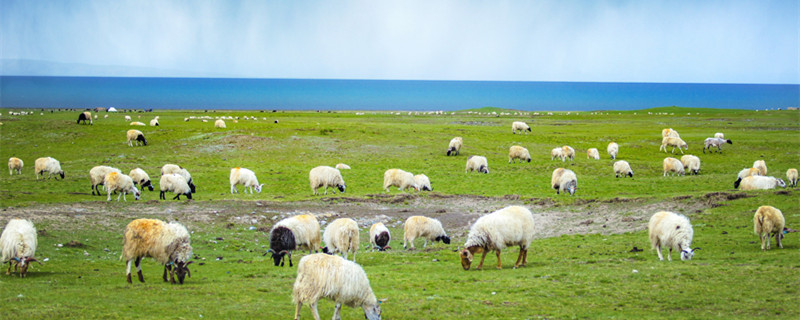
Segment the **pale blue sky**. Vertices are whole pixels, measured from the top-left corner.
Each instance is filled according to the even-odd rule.
[[[341,1],[69,1],[22,1],[0,0],[0,23],[2,75],[151,76],[451,80],[761,83],[800,83],[800,30],[798,1]]]

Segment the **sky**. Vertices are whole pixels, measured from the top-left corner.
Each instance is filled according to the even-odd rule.
[[[635,82],[800,84],[800,1],[390,1],[178,1],[104,0],[24,1],[0,0],[0,75],[192,77],[436,80]]]

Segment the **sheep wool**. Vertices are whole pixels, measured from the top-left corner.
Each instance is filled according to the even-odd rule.
[[[763,160],[758,160],[754,162],[753,167],[754,168],[758,169],[761,176],[766,176],[768,171],[767,172],[767,167],[765,161]]]
[[[183,285],[185,274],[191,275],[187,265],[191,264],[192,250],[189,231],[178,222],[172,222],[168,224],[163,221],[155,219],[136,219],[129,223],[124,230],[123,247],[121,258],[127,263],[127,282],[132,284],[131,275],[131,266],[135,259],[139,281],[144,283],[140,262],[143,257],[151,257],[160,263],[165,265],[163,280],[167,281],[167,272],[169,271],[170,278],[169,282],[175,283],[175,273],[177,273],[178,282]]]
[[[141,122],[135,121],[130,123],[131,126],[146,126],[146,124]]]
[[[524,122],[518,121],[516,121],[512,123],[512,134],[516,134],[516,131],[525,132],[526,134],[531,131],[531,129],[529,125],[528,125]]]
[[[261,193],[263,184],[260,185],[254,172],[248,169],[244,168],[237,167],[231,169],[229,179],[231,187],[231,194],[238,192],[235,186],[240,184],[244,186],[244,192],[247,193],[248,187],[250,190],[250,194],[253,194],[253,188],[256,192]]]
[[[313,254],[303,257],[300,261],[298,266],[297,277],[293,286],[292,299],[296,306],[294,319],[299,319],[301,309],[303,304],[308,304],[315,319],[319,319],[317,303],[320,299],[325,298],[332,300],[335,304],[333,319],[341,319],[340,311],[343,304],[353,308],[360,307],[364,310],[365,317],[369,320],[381,320],[381,310],[378,302],[370,286],[366,273],[358,264],[337,256],[322,254]]]
[[[220,119],[219,119],[215,121],[215,128],[226,128],[226,124],[224,120]]]
[[[598,160],[600,159],[599,152],[597,148],[591,148],[587,150],[587,158],[592,159]]]
[[[613,168],[617,178],[621,175],[624,177],[626,176],[633,177],[633,172],[628,162],[623,160],[618,160],[620,161],[616,161],[613,165]]]
[[[62,181],[65,177],[64,171],[61,169],[59,161],[51,157],[45,157],[41,158],[37,158],[35,161],[35,172],[37,176],[37,181],[39,178],[39,174],[43,178],[45,172],[49,173],[48,174],[48,180],[54,174],[61,177]]]
[[[798,170],[795,168],[791,168],[786,171],[787,180],[792,187],[797,187],[798,179]]]
[[[785,219],[781,211],[775,207],[769,206],[760,206],[757,210],[754,216],[754,233],[758,235],[761,241],[761,247],[762,251],[770,249],[770,239],[773,235],[776,239],[776,242],[779,248],[783,248],[782,243],[782,239],[784,236]]]
[[[457,156],[460,152],[460,150],[463,144],[463,140],[462,137],[455,137],[450,141],[447,152],[447,156],[454,155],[452,156]]]
[[[686,172],[690,172],[695,175],[699,174],[700,166],[701,162],[699,158],[693,155],[683,155],[680,160],[684,168],[685,173]]]
[[[681,260],[690,260],[693,256],[694,249],[691,249],[691,245],[693,236],[693,230],[690,222],[688,218],[682,215],[676,213],[664,211],[659,211],[650,218],[648,226],[649,234],[649,238],[653,249],[657,250],[659,260],[663,260],[662,247],[669,247],[668,260],[671,261],[671,254],[672,250],[681,251]]]
[[[336,169],[343,170],[349,170],[352,168],[348,165],[343,163],[338,163],[335,167]]]
[[[685,175],[684,167],[680,160],[672,157],[668,157],[663,160],[663,176],[667,176],[669,173],[673,172],[677,175]]]
[[[127,141],[128,145],[132,147],[135,143],[138,147],[139,143],[142,143],[145,147],[147,144],[147,142],[142,132],[138,130],[132,129],[127,131],[126,136],[127,134]]]
[[[466,165],[466,172],[468,173],[473,171],[480,172],[487,174],[489,173],[488,164],[486,157],[473,155],[468,158]]]
[[[406,190],[410,188],[419,191],[420,187],[416,183],[413,174],[400,169],[390,169],[385,171],[383,189],[387,192],[389,192],[389,188],[393,186],[398,187],[399,190]]]
[[[786,188],[786,183],[781,179],[770,176],[750,176],[742,179],[740,186],[741,190],[761,190],[774,189],[777,187]]]
[[[111,194],[114,192],[120,192],[117,199],[118,202],[120,197],[123,197],[124,201],[127,201],[125,196],[127,193],[131,193],[135,196],[135,200],[140,200],[140,193],[134,184],[132,178],[119,172],[110,172],[105,176],[104,183],[105,187],[107,190],[107,201],[111,201]]]
[[[28,220],[18,219],[11,219],[5,227],[0,238],[0,250],[2,254],[2,259],[0,263],[8,263],[9,265],[6,274],[10,274],[12,265],[19,271],[19,277],[25,277],[29,266],[31,262],[38,262],[34,257],[37,247],[37,232],[32,222]]]
[[[618,144],[614,142],[610,142],[608,145],[607,149],[607,153],[611,156],[612,160],[616,159],[619,150],[619,146]]]
[[[9,171],[11,176],[15,170],[17,174],[21,174],[22,169],[24,165],[24,162],[20,159],[16,157],[10,157],[8,163]]]
[[[105,181],[106,175],[112,172],[121,173],[122,170],[108,166],[94,166],[89,172],[91,183],[92,195],[101,195],[99,188],[100,185],[105,185]]]
[[[353,256],[353,262],[356,262],[356,255],[359,245],[359,228],[357,223],[355,220],[348,218],[340,218],[333,221],[328,225],[323,233],[323,241],[325,242],[327,250],[323,249],[323,252],[331,254],[336,253],[341,253],[346,260],[348,258],[348,254],[352,252]]]
[[[516,159],[522,160],[520,161],[522,162],[531,162],[531,157],[529,151],[525,148],[521,146],[516,145],[509,148],[509,163],[515,163]]]
[[[318,166],[309,171],[309,176],[310,186],[314,195],[318,195],[318,189],[323,188],[325,196],[327,193],[327,188],[333,188],[333,192],[335,195],[337,189],[343,193],[346,191],[346,185],[339,170],[328,166]]]
[[[519,245],[520,249],[514,268],[527,265],[527,251],[535,235],[534,221],[532,213],[526,208],[519,206],[510,206],[479,218],[471,227],[464,248],[460,253],[462,266],[465,270],[469,270],[475,254],[483,253],[477,269],[481,269],[485,258],[488,252],[495,251],[498,258],[497,269],[502,269],[500,254],[507,246]]]
[[[144,192],[144,188],[148,188],[150,191],[154,191],[154,187],[149,176],[143,169],[139,168],[135,168],[130,171],[129,175],[133,180],[134,184],[138,184]]]
[[[446,244],[450,244],[450,239],[446,234],[441,224],[441,222],[436,219],[420,216],[411,216],[404,222],[404,249],[408,248],[406,244],[410,243],[410,249],[415,249],[414,242],[415,238],[423,238],[425,239],[423,247],[426,247],[428,240],[435,241],[442,241]]]
[[[422,174],[418,174],[420,175],[415,175],[414,178],[415,183],[421,191],[432,191],[431,183],[429,179],[426,175]]]
[[[374,248],[371,250],[377,249],[380,251],[385,251],[386,249],[390,249],[389,244],[391,237],[390,231],[388,229],[383,223],[379,222],[374,224],[370,227],[369,235],[371,247]]]

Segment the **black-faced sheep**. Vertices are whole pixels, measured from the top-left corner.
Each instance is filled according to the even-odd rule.
[[[663,176],[667,176],[669,173],[673,172],[677,175],[685,175],[683,164],[677,158],[668,157],[663,160]]]
[[[518,121],[516,121],[512,123],[512,134],[516,134],[516,131],[525,132],[527,135],[527,132],[531,132],[531,129],[529,125],[528,125],[524,122]]]
[[[694,251],[691,246],[693,235],[693,230],[688,218],[682,215],[676,213],[664,211],[659,211],[650,218],[648,226],[649,234],[649,238],[653,249],[657,250],[659,260],[663,261],[663,257],[661,247],[669,247],[668,260],[671,261],[671,253],[673,249],[680,251],[682,260],[689,260],[693,257]]]
[[[740,186],[741,190],[761,190],[774,189],[777,187],[786,188],[786,183],[781,179],[770,176],[750,176],[742,179]]]
[[[600,159],[599,152],[597,148],[591,148],[587,150],[587,158],[592,159],[598,160]]]
[[[621,161],[617,161],[613,164],[613,168],[617,178],[618,178],[621,174],[624,178],[626,175],[632,178],[634,173],[633,172],[628,162],[623,160],[619,160]]]
[[[785,220],[781,211],[775,207],[769,206],[760,206],[757,210],[754,216],[754,233],[760,236],[761,244],[761,249],[764,250],[770,249],[770,238],[774,235],[779,248],[783,248],[782,243],[782,239],[784,235]]]
[[[89,171],[91,183],[92,195],[96,195],[100,196],[101,193],[98,187],[105,184],[105,178],[108,173],[115,172],[120,173],[122,170],[108,166],[95,166]]]
[[[10,157],[8,162],[9,172],[10,170],[10,175],[13,175],[14,170],[15,171],[19,174],[21,174],[22,169],[24,165],[24,162],[20,159],[16,157]]]
[[[129,175],[133,180],[134,184],[138,184],[142,189],[143,192],[146,187],[151,191],[153,191],[154,187],[149,176],[142,168],[136,168],[130,171]]]
[[[414,179],[415,183],[421,191],[432,191],[432,188],[431,183],[429,179],[426,175],[422,174],[414,175]]]
[[[572,170],[562,168],[558,168],[553,171],[551,179],[551,187],[557,191],[557,195],[561,192],[567,192],[573,196],[577,189],[577,178],[575,174]]]
[[[460,253],[461,263],[464,270],[469,270],[475,254],[482,253],[481,261],[477,267],[478,271],[482,268],[484,260],[488,252],[495,251],[498,260],[497,269],[502,269],[500,255],[502,250],[509,246],[519,245],[520,249],[514,268],[526,265],[528,248],[535,235],[534,221],[532,213],[528,209],[518,206],[510,206],[479,218],[470,229],[466,243]]]
[[[699,158],[695,156],[691,155],[683,155],[680,160],[684,168],[685,173],[691,172],[691,173],[695,175],[699,174],[699,173],[701,162]]]
[[[447,152],[447,156],[454,155],[452,156],[457,156],[460,152],[460,150],[463,144],[463,139],[460,137],[455,137],[450,141]]]
[[[794,168],[791,168],[786,171],[787,180],[792,187],[797,187],[798,179],[798,170]]]
[[[353,262],[356,262],[356,255],[359,245],[359,229],[358,224],[355,220],[348,218],[339,218],[331,222],[325,229],[323,233],[323,240],[327,246],[323,248],[323,253],[333,254],[338,252],[342,254],[346,260],[351,251],[353,255]]]
[[[244,186],[244,193],[247,193],[248,187],[250,190],[250,194],[253,194],[253,188],[256,192],[261,193],[263,184],[260,185],[254,172],[248,169],[244,168],[237,167],[231,169],[229,179],[231,187],[231,194],[238,193],[236,186],[240,184]]]
[[[468,158],[466,165],[466,172],[468,173],[474,171],[481,172],[487,174],[489,173],[488,164],[486,157],[473,155]]]
[[[180,195],[185,195],[187,199],[192,199],[192,192],[191,188],[183,176],[176,174],[166,174],[161,176],[159,184],[160,186],[160,192],[159,199],[166,200],[165,192],[172,192],[177,195],[172,200],[180,200]]]
[[[127,134],[127,142],[131,148],[134,144],[135,143],[138,147],[139,143],[140,143],[145,146],[147,145],[147,142],[142,132],[138,130],[132,129],[127,131],[126,136]]]
[[[333,192],[335,195],[337,187],[343,194],[347,188],[339,170],[328,166],[319,166],[312,169],[309,173],[310,186],[314,195],[318,195],[318,189],[323,188],[325,196],[327,193],[327,188],[333,188]]]
[[[708,138],[704,140],[704,145],[703,152],[704,154],[707,148],[710,152],[712,152],[711,147],[716,147],[718,148],[718,152],[721,152],[721,146],[725,143],[732,144],[732,141],[721,138]]]
[[[385,171],[384,175],[384,179],[383,188],[386,192],[389,192],[389,188],[393,186],[398,187],[399,190],[406,190],[410,188],[419,191],[420,187],[416,183],[413,174],[400,169],[390,169]]]
[[[320,229],[319,223],[315,216],[307,214],[285,218],[274,225],[270,232],[270,248],[264,255],[271,252],[271,257],[274,261],[275,266],[283,266],[285,258],[287,255],[290,263],[290,267],[293,266],[291,258],[292,251],[304,248],[312,252],[319,252],[321,244]]]
[[[186,275],[192,276],[188,267],[193,261],[189,261],[192,256],[192,248],[190,242],[190,234],[184,226],[177,222],[172,222],[168,224],[163,221],[154,219],[137,219],[129,223],[126,227],[124,233],[123,247],[121,259],[127,263],[126,277],[127,283],[132,283],[131,274],[131,267],[134,260],[140,282],[144,282],[140,263],[143,257],[151,257],[165,266],[162,278],[165,282],[176,283],[175,278],[176,272],[178,283],[183,284]],[[166,278],[169,272],[169,280]]]
[[[85,123],[86,125],[86,121],[89,121],[90,126],[91,125],[93,124],[92,117],[90,112],[87,111],[80,114],[76,124],[80,124],[82,120],[84,125]]]
[[[372,225],[369,232],[370,243],[373,251],[376,249],[380,251],[384,251],[387,249],[392,249],[389,245],[391,238],[390,232],[386,226],[383,223],[379,222]]]
[[[134,184],[132,178],[119,172],[110,172],[105,176],[104,183],[105,187],[107,190],[107,201],[111,201],[111,194],[114,192],[120,192],[117,199],[118,202],[120,197],[123,197],[124,201],[127,201],[125,196],[127,193],[131,193],[135,196],[135,200],[140,200],[140,193]]]
[[[0,238],[0,249],[2,252],[2,259],[0,263],[8,263],[7,275],[11,274],[11,267],[14,266],[15,271],[18,271],[20,277],[25,277],[29,266],[31,262],[38,262],[34,257],[37,247],[37,232],[32,222],[28,220],[18,219],[11,219],[7,224]]]
[[[424,238],[424,243],[423,248],[427,246],[428,240],[437,241],[442,241],[446,244],[450,244],[450,238],[448,237],[441,224],[437,219],[430,218],[422,216],[411,216],[404,222],[404,249],[408,249],[407,244],[410,243],[410,249],[415,249],[414,242],[415,238]]]
[[[619,146],[618,144],[614,142],[610,142],[608,145],[607,150],[608,154],[610,155],[612,160],[616,159],[619,150]]]
[[[59,161],[51,157],[44,157],[42,158],[37,158],[35,161],[35,171],[38,181],[40,174],[43,179],[45,171],[48,173],[48,180],[54,174],[61,177],[62,181],[65,177],[65,174],[60,165]]]
[[[526,162],[531,162],[531,157],[529,151],[525,148],[521,146],[516,145],[509,148],[509,163],[515,163],[515,159],[520,159],[522,163],[523,162],[528,161]]]
[[[659,149],[659,151],[663,149],[665,153],[667,152],[667,148],[668,146],[672,146],[673,148],[671,152],[674,153],[674,149],[677,147],[681,153],[682,155],[684,147],[687,151],[688,150],[688,146],[683,140],[679,138],[670,137],[666,137],[662,139],[662,143]]]

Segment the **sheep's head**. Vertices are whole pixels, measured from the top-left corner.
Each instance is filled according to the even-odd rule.
[[[185,277],[187,274],[190,278],[191,277],[191,273],[188,267],[189,265],[193,263],[193,261],[186,262],[182,262],[176,261],[174,263],[175,271],[177,275],[178,281],[181,284],[185,283],[184,282]]]
[[[139,190],[134,186],[132,186],[132,193],[134,194],[135,200],[139,200],[141,195]]]
[[[263,255],[266,255],[267,253],[271,253],[271,257],[274,261],[274,265],[277,266],[281,266],[281,268],[284,264],[284,258],[286,255],[290,255],[288,250],[283,250],[276,253],[274,250],[270,249]],[[290,258],[291,259],[291,255]]]
[[[531,132],[531,128],[529,126],[527,129],[528,132]]]
[[[191,200],[192,198],[192,194],[193,193],[189,192],[184,194],[186,197],[186,198]]]
[[[196,193],[196,186],[194,184],[192,179],[190,179],[187,183],[190,188],[191,193]]]
[[[39,261],[32,257],[23,257],[21,258],[12,258],[16,263],[18,268],[20,277],[23,278],[26,276],[28,268],[29,267],[31,262],[37,262]]]
[[[463,249],[460,253],[461,263],[464,270],[469,270],[471,266],[471,264],[473,260],[473,254],[467,249]]]
[[[142,142],[146,147],[147,143],[147,142],[144,136],[140,134],[140,135],[137,136],[137,141],[138,141]]]
[[[530,163],[531,162],[531,158],[529,156],[526,160],[528,160],[526,161]]]
[[[725,141],[729,144],[732,144],[732,141],[729,139]]]
[[[372,320],[380,320],[381,318],[381,313],[380,304],[383,300],[378,300],[378,304],[377,304],[373,306],[366,305],[366,304],[361,307],[364,311],[365,319]]]
[[[577,182],[573,180],[574,181],[571,181],[567,184],[566,189],[570,194],[570,195],[574,195],[574,194],[577,189]]]
[[[696,250],[697,250],[701,249],[699,248],[692,249],[688,247],[684,249],[682,249],[681,254],[681,260],[687,261],[685,260],[691,260],[694,254],[695,249]]]
[[[632,178],[633,176],[633,171],[629,171],[627,174],[628,176]]]
[[[257,185],[256,184],[255,189],[257,193],[261,193],[262,189],[262,188],[264,184],[259,184],[261,185]]]
[[[777,180],[776,178],[777,185],[783,188],[787,187],[786,186],[786,184],[782,179],[778,178]]]
[[[435,241],[441,241],[446,244],[450,244],[450,237],[446,236],[447,235],[443,235],[435,238]]]
[[[139,183],[143,190],[146,186],[150,191],[153,191],[154,190],[154,186],[152,184],[150,180],[144,180],[144,179]]]
[[[61,179],[64,179],[65,178],[65,174],[63,170],[60,170],[58,174],[60,175]]]
[[[345,192],[346,187],[347,186],[343,183],[337,185],[338,190],[343,193]]]
[[[489,172],[489,170],[487,166],[486,165],[482,165],[480,166],[478,171],[483,173],[488,174]]]

